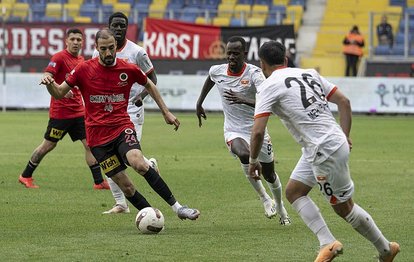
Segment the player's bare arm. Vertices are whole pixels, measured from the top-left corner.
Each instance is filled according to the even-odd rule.
[[[199,97],[197,101],[196,108],[196,112],[199,122],[199,127],[203,126],[202,125],[202,121],[201,118],[207,119],[204,109],[202,106],[203,103],[207,95],[215,84],[210,78],[210,76],[208,76],[207,79],[206,79]]]
[[[145,88],[137,97],[137,99],[134,104],[136,105],[134,106],[141,107],[143,105],[143,101],[145,97],[149,94],[147,90]],[[147,74],[147,76],[156,86],[157,82],[157,77],[155,73],[155,70],[152,70],[151,72]]]
[[[267,124],[269,116],[263,116],[261,117],[255,118],[254,124],[252,129],[250,145],[249,171],[249,174],[252,178],[257,180],[260,179],[261,172],[261,166],[259,161],[258,160],[259,153],[261,149],[261,147],[263,143],[265,131]]]
[[[352,149],[352,141],[350,137],[350,133],[352,124],[352,111],[350,102],[348,98],[338,89],[336,89],[336,90],[329,98],[329,102],[335,103],[338,106],[339,122],[340,125],[347,138],[350,149]]]
[[[255,101],[254,99],[250,99],[244,96],[239,93],[233,91],[232,89],[224,91],[224,93],[223,97],[231,103],[229,104],[245,104],[252,107],[255,107]]]
[[[149,78],[145,86],[146,89],[153,99],[157,104],[161,111],[164,117],[166,123],[175,126],[174,130],[178,130],[180,123],[178,119],[171,113],[165,104],[158,90],[154,84]]]
[[[60,99],[64,97],[68,93],[71,88],[65,81],[60,85],[57,84],[54,79],[51,75],[44,75],[42,79],[41,80],[40,84],[46,85],[47,89],[51,96],[52,96],[56,99]]]

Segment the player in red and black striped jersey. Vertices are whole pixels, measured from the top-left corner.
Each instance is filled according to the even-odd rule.
[[[109,186],[102,176],[100,167],[87,145],[84,120],[84,107],[82,97],[80,92],[77,88],[73,88],[65,97],[59,100],[51,97],[49,113],[49,121],[47,129],[44,135],[44,140],[34,151],[25,169],[19,178],[19,182],[23,184],[28,188],[39,188],[33,182],[32,174],[45,155],[54,149],[59,141],[68,133],[73,141],[80,140],[84,146],[85,150],[85,159],[92,173],[95,185],[94,189],[109,189]],[[85,59],[79,53],[82,47],[83,37],[82,33],[79,29],[74,28],[67,30],[66,37],[66,49],[54,54],[44,72],[44,76],[53,76],[58,83],[62,83],[73,68]]]
[[[133,125],[127,112],[128,101],[132,84],[137,83],[145,87],[160,109],[167,124],[174,125],[176,131],[181,123],[168,109],[155,85],[140,68],[121,59],[116,59],[116,42],[113,32],[107,28],[96,32],[96,47],[100,56],[82,63],[76,67],[62,84],[58,85],[51,76],[43,77],[41,83],[47,86],[49,93],[56,98],[62,98],[70,90],[77,86],[81,92],[85,103],[86,127],[88,144],[105,173],[109,177],[119,186],[129,201],[139,210],[150,206],[147,200],[136,189],[125,171],[128,165],[145,178],[149,185],[168,203],[181,219],[197,219],[200,213],[198,210],[183,206],[176,200],[168,186],[160,176],[158,172],[145,161]]]

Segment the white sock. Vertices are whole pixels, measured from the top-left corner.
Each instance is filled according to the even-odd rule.
[[[308,196],[304,196],[295,200],[292,204],[292,206],[298,213],[308,227],[317,237],[320,243],[321,247],[335,241],[335,238],[330,231],[320,212],[319,208],[316,205]]]
[[[117,205],[121,205],[124,207],[128,207],[125,196],[121,189],[120,188],[111,178],[107,177],[107,180],[111,190],[113,196],[115,200]]]
[[[176,213],[179,211],[177,210],[183,206],[177,201],[171,206],[173,211]]]
[[[267,182],[267,184],[272,193],[272,194],[277,205],[278,206],[283,206],[282,195],[282,186],[279,179],[278,175],[276,173],[276,180],[272,183]]]
[[[270,199],[270,197],[267,193],[261,181],[262,180],[256,180],[250,177],[249,173],[248,172],[249,164],[241,164],[241,166],[244,172],[246,177],[257,193],[262,201],[269,199]]]
[[[380,254],[388,253],[389,249],[389,241],[384,237],[382,233],[379,229],[370,215],[362,208],[355,203],[354,206],[350,213],[345,217],[345,220],[359,233],[372,243],[376,248]]]

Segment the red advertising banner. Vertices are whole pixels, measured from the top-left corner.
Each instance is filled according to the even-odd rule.
[[[14,24],[10,23],[6,25],[5,30],[0,28],[0,48],[6,43],[6,58],[11,59],[34,58],[48,58],[54,54],[66,48],[65,43],[65,33],[67,29],[74,27],[78,28],[84,33],[84,40],[82,54],[86,57],[91,56],[95,48],[95,35],[98,30],[106,26],[102,24],[81,24],[61,23],[57,24],[47,23],[36,23],[24,24],[18,23]],[[138,34],[138,26],[132,24],[128,26],[128,32],[127,37],[136,42]]]
[[[146,18],[144,27],[145,31],[144,36],[144,47],[151,59],[171,59],[176,60],[199,59],[203,60],[208,59],[214,59],[216,52],[215,48],[220,48],[220,44],[221,32],[220,27],[213,26],[192,24],[171,20],[166,20]]]

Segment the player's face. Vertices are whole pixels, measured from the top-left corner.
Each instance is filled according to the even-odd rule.
[[[78,55],[82,47],[83,38],[81,34],[77,33],[70,33],[66,40],[67,51],[76,56],[77,55]]]
[[[233,73],[239,73],[241,70],[243,66],[245,59],[245,52],[242,47],[242,44],[239,42],[231,42],[227,44],[226,49],[226,54],[229,67],[229,70]]]
[[[118,17],[114,17],[111,22],[109,26],[109,30],[110,28],[114,33],[117,43],[123,43],[125,40],[127,29],[127,23],[126,19]]]
[[[110,66],[114,64],[116,57],[116,43],[115,38],[111,36],[112,37],[106,38],[108,39],[100,38],[97,41],[97,46],[96,48],[99,53],[99,58],[101,63],[106,66]]]

